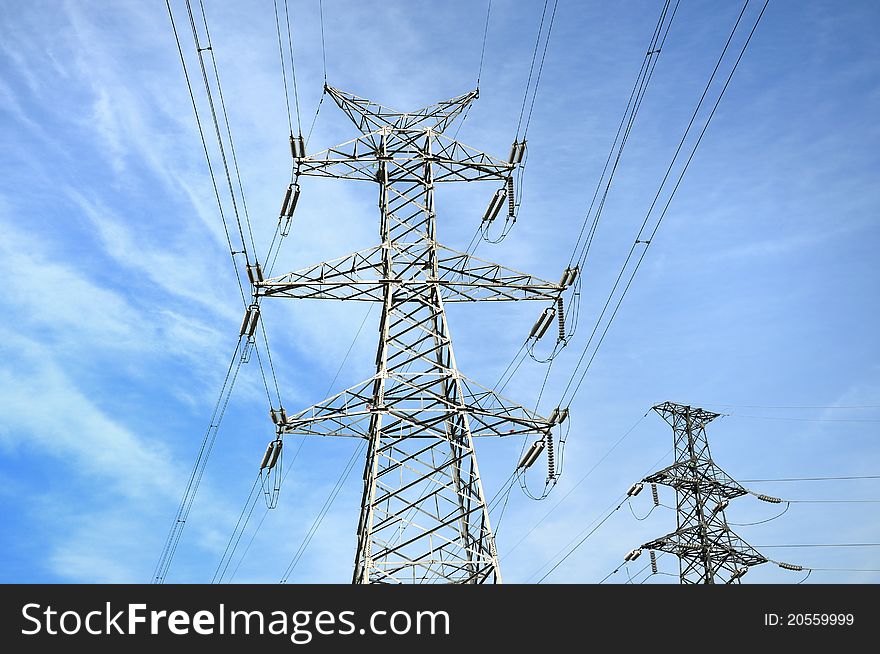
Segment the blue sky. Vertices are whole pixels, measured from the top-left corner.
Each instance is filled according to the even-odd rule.
[[[240,299],[164,3],[51,1],[0,6],[0,135],[4,153],[0,178],[0,316],[0,543],[0,582],[147,582],[159,556],[238,334]],[[730,413],[709,428],[714,459],[740,479],[880,474],[880,411],[869,409],[770,409],[745,406],[880,406],[878,311],[880,49],[878,4],[772,1],[572,408],[564,475],[547,501],[535,502],[513,488],[497,538],[505,581],[527,582],[635,481],[668,461],[672,431],[652,413],[581,483],[577,482],[653,404],[669,399]],[[478,255],[555,281],[566,262],[659,13],[660,2],[597,3],[560,1],[532,121],[522,209],[514,232],[499,245],[481,244]],[[410,109],[471,90],[475,84],[485,9],[483,2],[327,2],[324,14],[329,84],[398,108]],[[594,321],[742,4],[683,0],[612,187],[583,281],[582,321]],[[258,250],[267,248],[291,171],[272,2],[205,2]],[[241,373],[168,581],[205,583],[215,571],[272,431],[255,360]],[[303,408],[370,375],[378,313],[371,315],[340,375],[329,388],[367,307],[274,299],[263,309],[286,408]],[[504,158],[513,138],[543,3],[494,0],[479,97],[458,136],[463,142]],[[234,581],[277,582],[357,444],[323,439],[305,443]],[[283,272],[376,244],[375,187],[306,178],[294,225],[276,267]],[[458,363],[467,376],[492,386],[540,312],[535,304],[507,306],[456,306],[448,312]],[[778,521],[736,528],[754,546],[880,541],[880,504],[796,504]],[[674,512],[662,508],[638,522],[624,506],[546,580],[596,582],[616,567],[629,549],[674,529]],[[348,582],[361,487],[357,465],[292,575],[290,582]],[[301,121],[311,123],[323,81],[318,3],[291,1]],[[494,188],[470,185],[437,193],[438,229],[443,243],[464,250]],[[879,568],[878,548],[767,548],[767,556],[813,567]],[[880,480],[748,485],[790,499],[880,499]],[[517,463],[520,440],[476,444],[487,495],[493,496]],[[308,150],[342,143],[357,134],[342,113],[324,102]],[[541,408],[553,408],[587,339],[584,327],[554,365]],[[534,404],[545,369],[528,361],[504,393],[525,405]],[[731,504],[728,520],[751,523],[773,516],[776,508],[745,497]],[[807,582],[880,582],[880,573],[815,572]],[[750,572],[747,580],[790,583],[803,577],[767,564]],[[517,546],[519,540],[568,491],[567,499]],[[651,506],[645,493],[632,506],[640,518]],[[533,489],[544,481],[538,465],[527,476]],[[186,25],[184,4],[174,1],[179,30]],[[183,40],[189,65],[196,64],[191,40]],[[660,571],[677,570],[667,556]]]

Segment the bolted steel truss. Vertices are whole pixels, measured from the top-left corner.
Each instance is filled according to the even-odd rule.
[[[353,583],[480,583],[501,581],[492,530],[473,446],[473,437],[535,434],[546,439],[553,423],[462,376],[456,364],[443,303],[495,300],[556,300],[563,287],[445,247],[437,243],[434,187],[441,182],[494,180],[509,188],[515,163],[498,160],[442,134],[477,95],[476,91],[405,114],[328,86],[326,91],[362,132],[358,138],[309,156],[295,157],[298,174],[368,181],[378,183],[381,245],[254,284],[258,296],[369,301],[382,303],[374,376],[313,406],[278,420],[280,434],[354,437],[368,440]]]
[[[715,464],[711,457],[705,426],[721,414],[673,402],[666,402],[652,407],[673,429],[675,460],[673,464],[644,478],[643,482],[669,486],[676,491],[677,530],[645,544],[641,548],[671,553],[678,557],[680,565],[680,584],[738,583],[749,567],[764,563],[768,560],[737,535],[728,526],[724,511],[730,500],[749,492]]]

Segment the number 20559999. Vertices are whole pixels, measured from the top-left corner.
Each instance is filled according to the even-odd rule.
[[[854,615],[850,613],[764,613],[764,626],[852,626],[854,623]]]

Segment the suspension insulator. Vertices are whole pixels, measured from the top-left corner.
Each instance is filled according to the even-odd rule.
[[[642,549],[638,548],[631,551],[626,555],[624,560],[628,562],[636,560],[642,553]]]
[[[517,469],[528,469],[536,460],[545,447],[545,444],[543,440],[538,440],[533,443],[519,462]]]
[[[523,159],[526,147],[526,140],[520,141],[514,141],[511,147],[509,158],[509,163],[516,165],[520,164]]]
[[[508,186],[506,190],[508,203],[508,216],[511,220],[515,218],[515,212],[516,208],[515,204],[514,183],[512,176],[507,178],[506,186]]]
[[[548,431],[546,435],[547,464],[548,466],[548,480],[555,479],[555,467],[554,444],[552,433]]]
[[[776,565],[783,569],[794,571],[802,571],[804,566],[780,562]]]
[[[627,496],[633,497],[637,496],[643,489],[644,484],[641,482],[637,482],[631,486],[627,492]]]
[[[291,197],[293,193],[293,184],[290,184],[287,189],[284,196],[280,210],[279,215],[283,216],[287,215],[287,208],[289,204]]]
[[[655,552],[651,549],[650,554],[651,566],[652,574],[657,574],[658,570],[657,564],[657,560]]]
[[[766,502],[777,504],[782,502],[782,499],[762,494],[756,495],[759,500]]]
[[[566,268],[563,272],[561,276],[560,280],[557,285],[561,288],[564,288],[569,275],[570,269]]]
[[[275,448],[275,442],[274,440],[269,443],[261,461],[260,466],[260,471],[266,468],[272,455]]]
[[[660,504],[657,484],[653,483],[651,485],[651,489],[654,506],[659,506]]]
[[[290,217],[292,216],[297,205],[301,190],[299,184],[295,183],[290,184],[285,198],[285,202],[282,206],[282,216]]]
[[[281,439],[276,439],[278,440],[273,441],[274,446],[267,464],[267,469],[270,470],[275,467],[282,450],[283,443]]]
[[[260,265],[258,261],[257,263],[247,266],[247,272],[249,280],[252,285],[256,283],[264,281],[263,273]]]
[[[305,144],[302,135],[294,137],[291,133],[290,138],[291,153],[294,159],[301,159],[305,157]]]
[[[564,312],[563,299],[560,295],[557,299],[557,311],[558,329],[559,333],[558,338],[558,342],[562,342],[565,341],[566,334],[565,329],[565,319]]]
[[[245,314],[240,330],[240,336],[246,335],[250,339],[255,333],[259,317],[259,306],[255,304],[251,304],[248,308]]]
[[[272,421],[275,425],[280,426],[284,425],[287,421],[287,415],[285,410],[282,406],[277,410],[273,408],[270,409],[270,417]]]
[[[555,315],[555,307],[548,307],[543,312],[534,325],[530,333],[529,338],[535,338],[536,340],[540,340],[547,330]]]
[[[506,187],[498,190],[492,198],[483,217],[483,222],[491,223],[497,216],[505,200],[507,193]]]

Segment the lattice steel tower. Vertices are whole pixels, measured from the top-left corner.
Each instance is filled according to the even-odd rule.
[[[553,423],[467,379],[457,368],[443,303],[485,300],[556,300],[567,281],[555,284],[443,247],[437,240],[434,188],[437,183],[487,180],[501,183],[483,219],[490,221],[512,196],[512,173],[521,157],[524,145],[515,143],[508,161],[497,160],[444,135],[451,123],[479,95],[476,91],[405,114],[328,86],[326,91],[362,132],[359,138],[307,157],[300,141],[293,149],[298,174],[378,183],[381,245],[254,284],[258,296],[370,301],[382,303],[375,376],[294,415],[276,414],[279,434],[357,437],[368,441],[353,583],[480,583],[501,581],[493,535],[473,447],[473,437],[534,434],[548,438]],[[292,184],[293,202],[300,187]]]
[[[676,491],[677,530],[643,545],[642,548],[670,553],[678,557],[680,565],[680,583],[687,584],[738,583],[749,567],[763,563],[768,560],[728,528],[725,511],[730,500],[749,492],[716,465],[711,457],[705,427],[720,414],[669,401],[652,407],[674,430],[675,463],[646,477],[642,482],[670,486]]]

